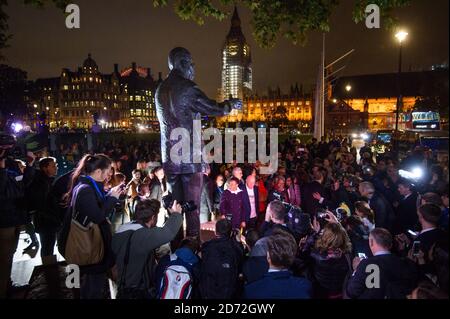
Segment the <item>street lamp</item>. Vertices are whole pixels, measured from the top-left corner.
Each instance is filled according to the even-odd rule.
[[[347,98],[348,96],[347,105],[347,122],[350,126],[349,114],[350,104],[349,105],[350,100],[349,98],[349,94],[352,89],[352,86],[349,84],[347,84],[345,88],[345,89],[347,92]]]
[[[403,30],[399,30],[395,35],[395,37],[399,43],[399,53],[398,66],[397,85],[398,97],[397,95],[396,113],[396,117],[395,130],[398,131],[399,114],[402,101],[401,84],[402,60],[402,44],[406,39],[409,33]]]

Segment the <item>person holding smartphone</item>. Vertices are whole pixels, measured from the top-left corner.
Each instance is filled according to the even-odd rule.
[[[393,242],[393,238],[391,234],[388,230],[381,228],[376,228],[370,232],[369,239],[369,245],[373,256],[366,258],[355,257],[352,263],[353,273],[344,288],[347,296],[352,299],[404,299],[417,286],[418,278],[417,268],[413,262],[407,259],[403,259],[391,253]],[[369,279],[376,280],[377,284],[369,287],[367,283]]]

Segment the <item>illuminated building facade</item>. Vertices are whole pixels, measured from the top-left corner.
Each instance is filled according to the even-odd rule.
[[[242,100],[251,94],[252,88],[252,79],[251,56],[250,48],[246,41],[241,28],[241,22],[236,7],[235,7],[231,22],[231,27],[224,44],[222,52],[222,82],[219,99],[221,101],[231,98],[238,98]],[[235,109],[232,113],[238,113]]]
[[[156,121],[156,117],[154,105],[154,93],[156,85],[151,76],[150,69],[138,68],[134,62],[131,68],[126,69],[119,73],[117,64],[111,74],[101,74],[97,65],[89,53],[82,66],[75,72],[66,68],[62,69],[60,77],[40,79],[30,83],[28,93],[26,98],[28,111],[28,119],[31,123],[36,122],[36,118],[44,114],[46,122],[52,129],[65,127],[72,128],[91,128],[95,122],[105,128],[127,128],[141,123],[151,124],[151,121]]]
[[[269,88],[268,94],[264,96],[253,95],[244,99],[243,112],[233,116],[224,116],[219,119],[219,123],[226,126],[230,123],[241,122],[263,122],[288,124],[290,122],[294,126],[304,131],[308,131],[311,129],[313,112],[312,110],[313,102],[310,94],[303,94],[302,90],[297,86],[291,86],[289,94],[282,94],[279,88],[273,90]]]
[[[133,61],[131,68],[120,71],[120,82],[121,90],[125,95],[128,103],[129,117],[130,122],[135,126],[138,125],[157,125],[158,119],[157,121],[154,99],[154,95],[156,88],[156,84],[152,77],[150,68],[137,67]],[[116,73],[118,68],[115,64],[115,71]]]
[[[371,130],[394,129],[396,118],[396,107],[398,91],[397,86],[397,73],[390,73],[386,74],[377,74],[343,77],[339,78],[333,86],[331,98],[328,102],[328,108],[329,112],[326,116],[327,127],[340,131],[346,131],[352,128],[360,127]],[[422,97],[431,96],[435,95],[436,87],[443,86],[448,88],[448,69],[437,71],[407,72],[401,73],[400,83],[402,98],[400,113],[410,113],[414,108],[417,100]],[[361,122],[367,120],[367,124]]]

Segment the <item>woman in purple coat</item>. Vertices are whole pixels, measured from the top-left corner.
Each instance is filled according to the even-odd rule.
[[[246,224],[246,218],[244,208],[244,194],[242,190],[238,188],[239,182],[238,178],[232,177],[228,182],[228,189],[224,191],[221,197],[220,206],[220,214],[230,220],[233,228],[245,228]]]

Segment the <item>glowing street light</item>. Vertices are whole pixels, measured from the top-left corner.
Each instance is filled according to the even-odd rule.
[[[395,36],[399,42],[400,43],[401,43],[407,38],[408,34],[409,33],[403,30],[398,31],[395,35]]]
[[[398,65],[397,86],[397,96],[396,111],[396,115],[395,130],[398,131],[399,114],[400,112],[402,101],[401,77],[402,69],[402,44],[406,39],[409,33],[404,30],[399,30],[395,35],[395,37],[399,43],[399,52]]]
[[[350,92],[352,88],[353,87],[349,84],[347,84],[345,88],[347,92]]]

